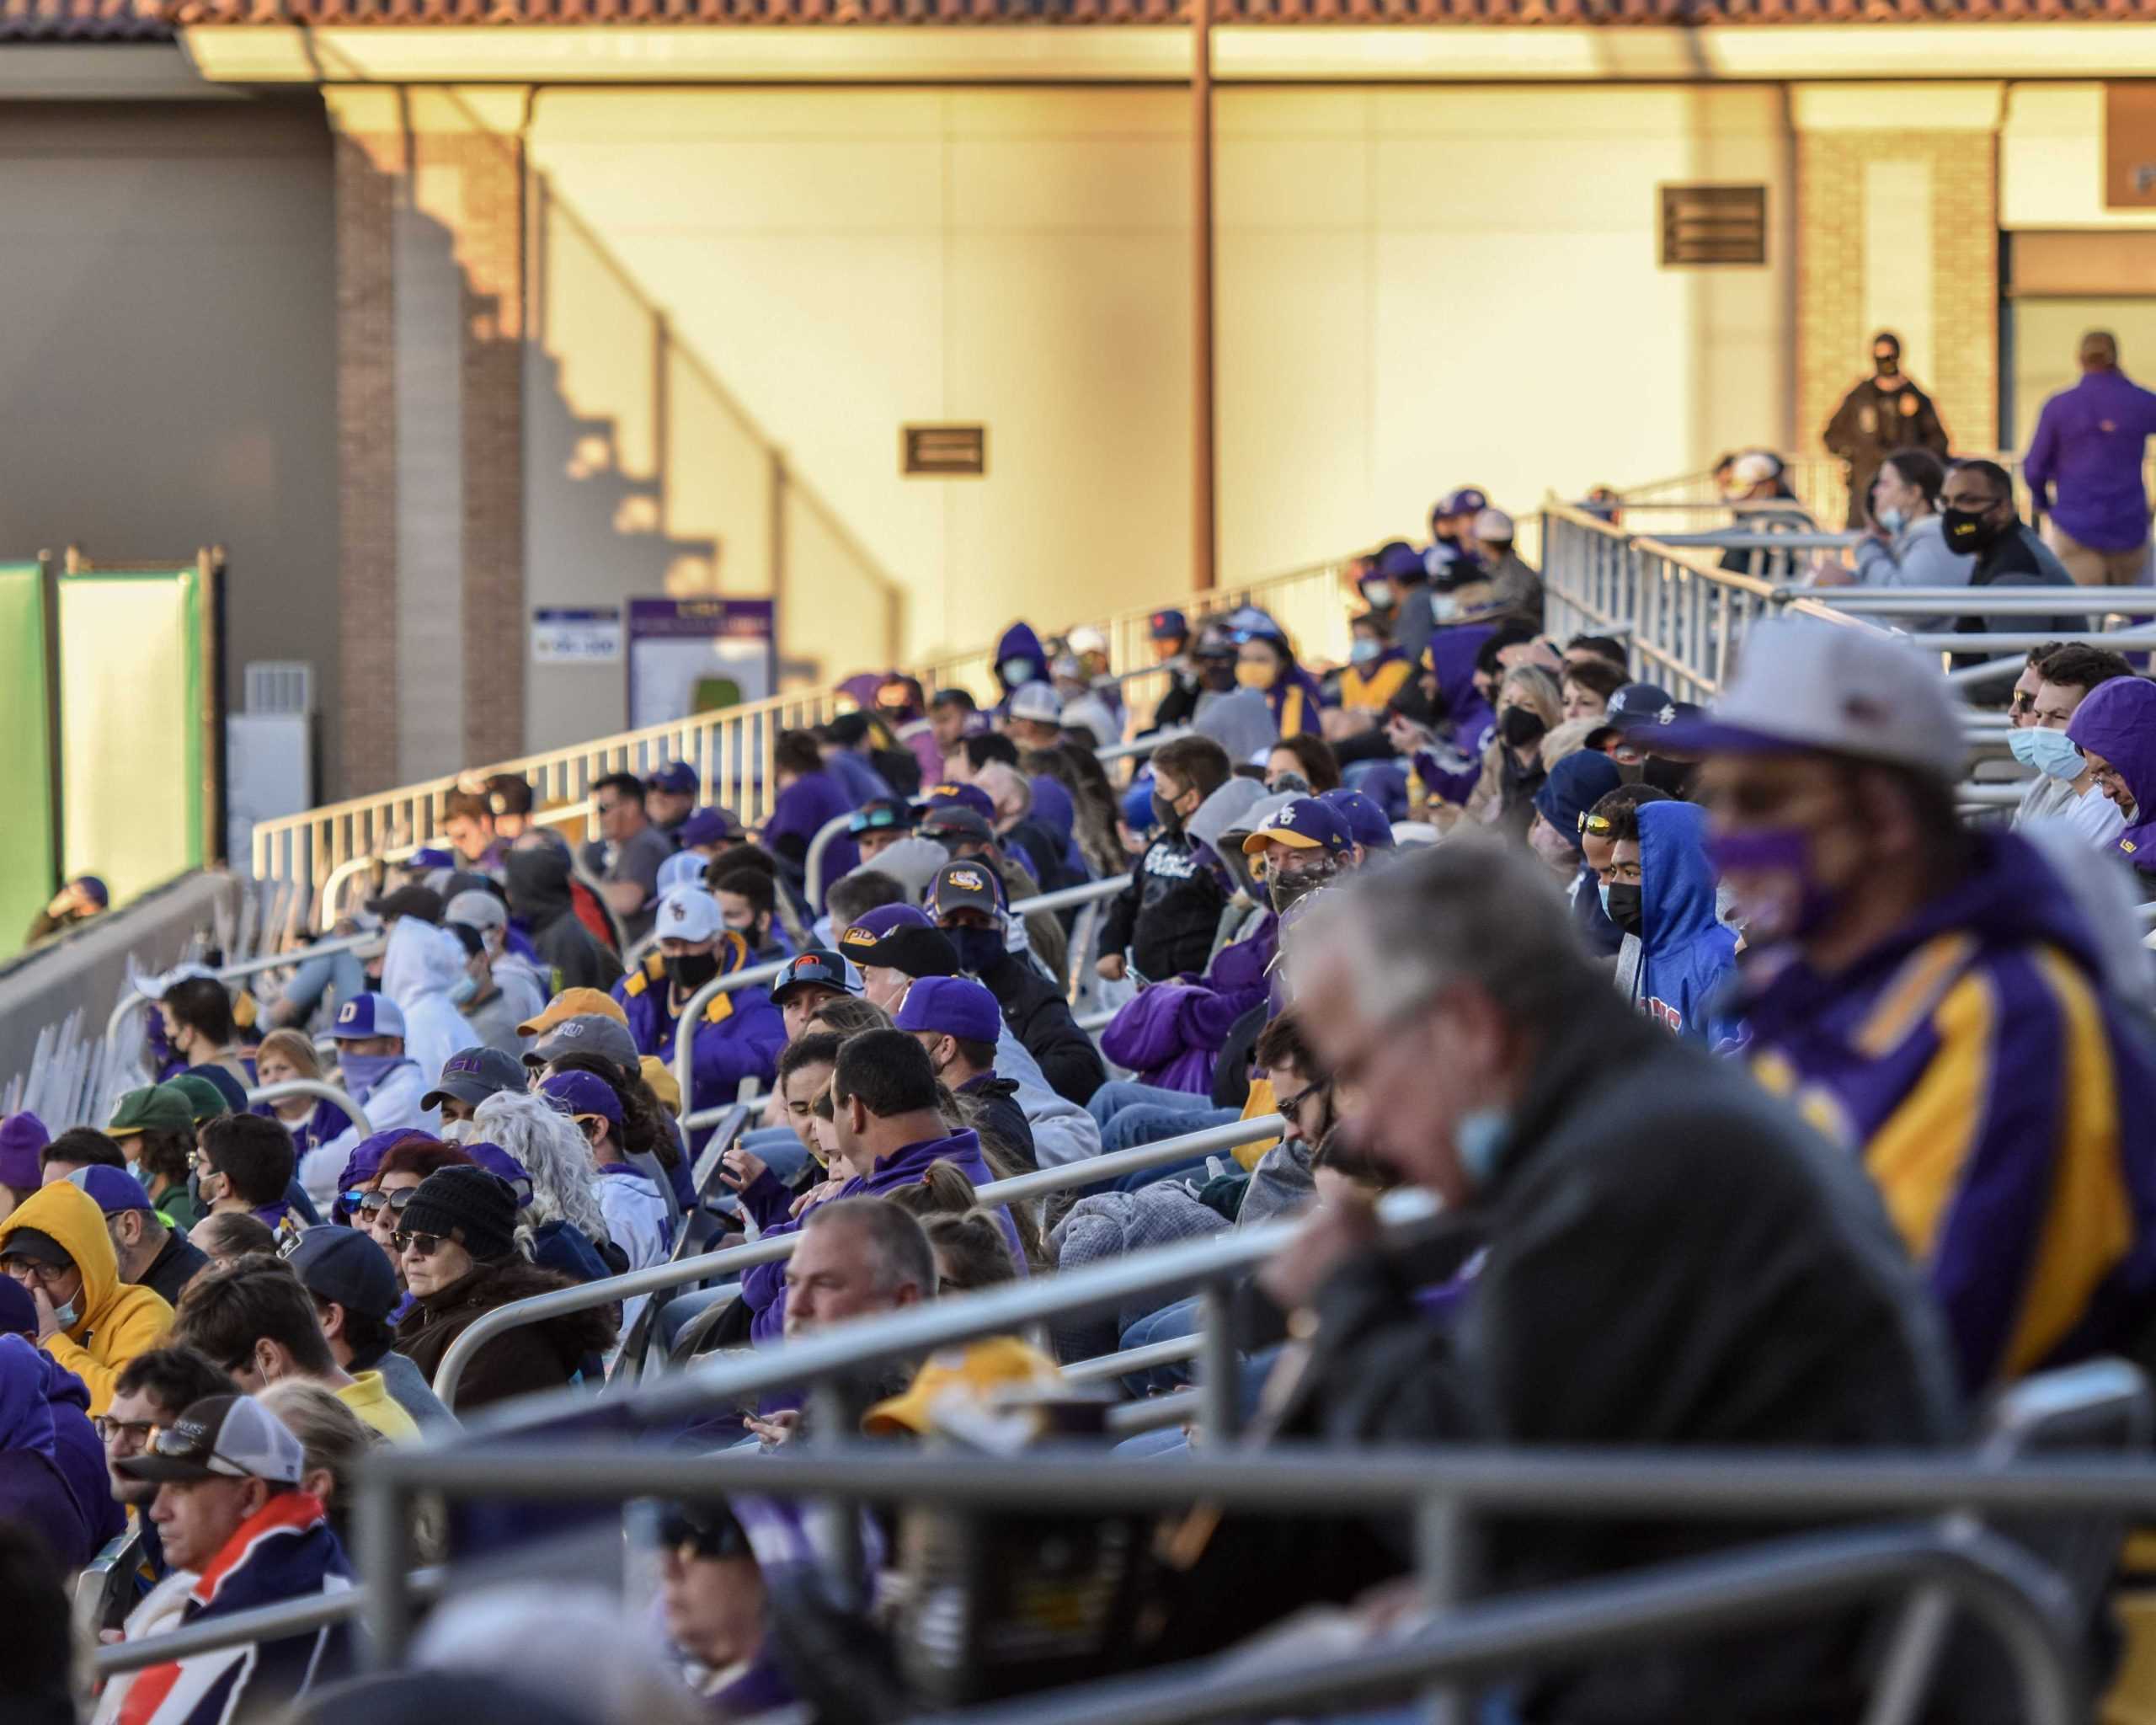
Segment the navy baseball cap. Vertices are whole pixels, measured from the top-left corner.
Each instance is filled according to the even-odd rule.
[[[1002,1023],[996,998],[985,985],[964,976],[925,975],[918,979],[908,991],[894,1021],[896,1029],[910,1032],[927,1031],[991,1045],[998,1041]]]
[[[1188,635],[1189,630],[1186,617],[1179,609],[1167,608],[1152,613],[1149,622],[1150,638],[1155,641],[1183,638]]]
[[[848,830],[850,836],[858,837],[867,833],[911,829],[916,823],[916,813],[910,804],[893,798],[873,798],[863,804],[855,810],[849,821]]]
[[[978,814],[985,821],[992,823],[995,814],[995,804],[986,792],[970,783],[940,783],[923,792],[923,814],[931,814],[953,808],[964,809]]]
[[[979,861],[965,860],[948,863],[937,872],[927,891],[927,905],[938,918],[958,909],[977,909],[995,916],[1004,909],[1001,882],[993,871]]]
[[[915,830],[922,836],[949,844],[971,842],[994,844],[996,839],[990,820],[972,809],[955,804],[926,811]]]
[[[840,954],[829,949],[810,948],[786,961],[785,967],[770,986],[769,997],[772,1004],[782,1006],[798,989],[808,986],[819,986],[851,994],[856,991],[848,977],[846,961]]]
[[[1267,842],[1278,842],[1295,849],[1321,848],[1337,855],[1352,849],[1355,842],[1342,814],[1331,804],[1313,797],[1298,797],[1275,811],[1245,838],[1241,848],[1246,855],[1261,854]]]
[[[647,789],[679,795],[695,796],[701,789],[701,777],[694,766],[686,762],[675,761],[663,765],[649,774],[644,781]]]
[[[334,1039],[360,1039],[380,1035],[403,1038],[407,1032],[400,1008],[387,996],[371,991],[354,996],[341,1005],[330,1033]]]
[[[67,1177],[67,1180],[84,1191],[96,1203],[103,1214],[109,1216],[131,1210],[154,1211],[154,1204],[138,1179],[131,1172],[105,1165],[90,1165],[79,1168]]]
[[[1372,574],[1396,583],[1422,581],[1427,573],[1421,554],[1406,542],[1396,541],[1387,543],[1377,554]]]
[[[285,1260],[313,1296],[379,1322],[386,1320],[403,1298],[394,1272],[383,1252],[370,1236],[351,1227],[324,1225],[309,1228],[299,1236]]]
[[[1641,728],[1662,726],[1673,723],[1680,706],[1667,691],[1652,684],[1640,682],[1624,685],[1611,696],[1602,722],[1590,733],[1585,746],[1599,749],[1613,739]]]
[[[1345,820],[1354,842],[1367,849],[1393,849],[1395,841],[1390,823],[1377,803],[1360,791],[1342,787],[1323,793],[1319,799],[1332,807]]]
[[[421,1100],[422,1111],[433,1111],[446,1099],[455,1099],[475,1107],[492,1095],[505,1091],[520,1092],[526,1089],[526,1074],[520,1060],[497,1049],[483,1045],[460,1050],[444,1063],[434,1088]]]
[[[708,805],[691,810],[676,830],[676,837],[684,848],[736,841],[745,836],[745,830],[735,812],[718,805]]]
[[[1434,513],[1447,517],[1476,514],[1490,506],[1486,494],[1479,488],[1470,486],[1457,489],[1448,495]]]
[[[99,877],[86,874],[77,878],[74,884],[89,900],[102,908],[109,907],[110,900],[109,887]]]

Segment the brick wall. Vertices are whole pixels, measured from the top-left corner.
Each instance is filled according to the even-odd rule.
[[[339,518],[339,632],[343,744],[341,785],[328,788],[332,795],[350,795],[382,788],[397,781],[398,737],[396,626],[397,511],[395,445],[393,213],[404,148],[399,136],[339,134],[335,140],[337,305],[337,398]]]
[[[1798,143],[1798,450],[1817,454],[1819,434],[1845,394],[1869,370],[1870,323],[1865,312],[1865,270],[1893,264],[1866,257],[1866,168],[1881,161],[1920,161],[1930,168],[1930,232],[1907,236],[1908,244],[1928,248],[1931,274],[1931,360],[1918,380],[1935,399],[1957,451],[1997,448],[1998,319],[1996,144],[1993,132],[1967,129],[1924,131],[1835,130],[1800,133]]]

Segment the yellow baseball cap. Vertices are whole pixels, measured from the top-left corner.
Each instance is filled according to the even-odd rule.
[[[681,1106],[681,1097],[679,1086],[670,1068],[655,1055],[645,1055],[640,1059],[640,1071],[648,1087],[669,1111],[679,1115]]]
[[[628,1022],[623,1007],[606,992],[586,987],[574,987],[558,993],[537,1017],[518,1026],[516,1033],[522,1038],[541,1034],[570,1017],[593,1015],[605,1016],[626,1027]]]
[[[903,1432],[925,1435],[934,1428],[936,1410],[948,1399],[985,1408],[1011,1389],[1058,1389],[1068,1386],[1054,1361],[1040,1350],[1011,1336],[987,1338],[931,1354],[905,1392],[875,1405],[862,1418],[862,1429],[869,1435],[886,1435]]]

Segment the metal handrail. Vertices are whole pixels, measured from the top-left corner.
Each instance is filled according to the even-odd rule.
[[[1094,750],[1096,760],[1104,762],[1126,758],[1140,758],[1148,756],[1166,744],[1197,734],[1193,727],[1181,727],[1155,732],[1116,745]]]
[[[479,1348],[506,1331],[570,1312],[690,1284],[709,1277],[790,1257],[799,1235],[788,1233],[512,1302],[486,1312],[462,1332],[442,1356],[433,1386],[437,1397],[453,1409],[462,1376]],[[988,1183],[976,1192],[977,1204],[989,1209],[1171,1163],[1276,1136],[1286,1125],[1280,1115],[1267,1114],[1115,1154],[1093,1157]],[[533,1418],[542,1423],[568,1406],[545,1395],[521,1399],[534,1406]],[[850,1326],[849,1337],[868,1339],[869,1358],[878,1357],[873,1323]],[[1005,1297],[1001,1290],[963,1301],[969,1311],[981,1300]],[[1065,1285],[1068,1277],[1038,1278],[1038,1286]],[[882,1348],[883,1354],[909,1351],[904,1340]],[[776,1357],[803,1343],[766,1353]],[[1262,1231],[1249,1230],[1238,1237],[1251,1238]],[[573,1405],[582,1392],[568,1391]],[[779,1384],[794,1381],[782,1373]]]
[[[372,1135],[373,1129],[360,1103],[343,1089],[318,1080],[296,1079],[249,1089],[245,1094],[249,1103],[270,1103],[294,1095],[311,1095],[330,1102],[344,1111],[362,1139]]]
[[[1198,1357],[1202,1351],[1202,1338],[1195,1335],[1139,1347],[1061,1366],[1062,1375],[1070,1381],[1084,1382],[1107,1379],[1163,1365],[1178,1364]]]
[[[782,975],[791,962],[790,959],[755,966],[712,979],[692,994],[675,1019],[676,1028],[673,1071],[686,1111],[693,1107],[693,1033],[686,1038],[680,1034],[680,1025],[697,1023],[712,1001],[722,995],[773,980]],[[1042,911],[1052,911],[1118,895],[1129,887],[1134,877],[1125,874],[1012,902],[1006,914],[1022,916]]]
[[[1916,615],[2047,615],[2091,611],[2134,616],[2156,616],[2156,590],[2015,585],[1962,588],[1935,586],[1897,588],[1861,585],[1819,587],[1785,583],[1775,590],[1777,599],[1807,599],[1839,609]]]
[[[854,811],[834,817],[819,828],[808,846],[803,862],[803,895],[811,908],[820,905],[822,899],[822,870],[823,858],[829,846],[850,830]]]
[[[318,942],[302,948],[242,960],[210,973],[219,981],[229,981],[270,969],[297,965],[313,957],[380,948],[384,937],[378,930]],[[131,986],[123,990],[108,1019],[104,1035],[108,1047],[115,1046],[126,1017],[136,1007],[149,1004],[149,998]]]

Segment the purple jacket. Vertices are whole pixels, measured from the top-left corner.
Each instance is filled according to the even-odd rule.
[[[24,1336],[0,1336],[0,1518],[33,1528],[65,1569],[78,1568],[95,1554],[99,1544],[61,1458],[52,1406],[48,1400],[38,1351]]]
[[[2156,396],[2115,371],[2089,372],[2073,387],[2053,395],[2045,403],[2023,467],[2031,494],[2073,539],[2095,550],[2125,551],[2144,543],[2150,535],[2150,511],[2142,480],[2144,441],[2156,432]]]
[[[857,1177],[838,1193],[837,1199],[880,1195],[899,1187],[920,1182],[931,1162],[948,1160],[980,1187],[994,1179],[983,1159],[977,1135],[969,1128],[943,1138],[920,1141],[905,1147],[865,1177]],[[783,1337],[786,1290],[783,1260],[753,1267],[742,1279],[742,1297],[751,1311],[751,1343],[759,1346],[778,1343]],[[777,1185],[767,1172],[742,1195],[754,1215],[770,1214],[770,1194],[758,1191],[767,1180]],[[993,1212],[1022,1274],[1025,1263],[1015,1226],[1004,1210]],[[789,1218],[763,1230],[766,1236],[798,1231],[799,1219]]]
[[[2138,870],[2156,873],[2156,685],[2141,678],[2119,677],[2096,686],[2076,710],[2068,726],[2068,736],[2077,746],[2097,755],[2116,771],[2136,802],[2134,815],[2116,841],[2118,854]]]
[[[760,835],[763,845],[798,868],[805,859],[807,849],[817,832],[830,820],[850,814],[854,805],[843,788],[827,770],[798,777],[779,792],[771,814],[764,824]],[[836,879],[857,866],[858,852],[853,840],[842,833],[829,843],[823,857],[822,879],[826,881]]]
[[[89,1417],[90,1395],[84,1381],[40,1349],[35,1354],[43,1377],[43,1387],[54,1423],[56,1459],[99,1547],[124,1530],[127,1521],[124,1509],[113,1499],[103,1446]]]
[[[1278,918],[1269,911],[1255,932],[1219,952],[1205,975],[1191,981],[1157,984],[1142,990],[1122,1008],[1101,1035],[1102,1051],[1111,1061],[1134,1071],[1140,1081],[1167,1088],[1209,1094],[1214,1061],[1236,1020],[1267,997],[1270,969],[1278,947]]]

